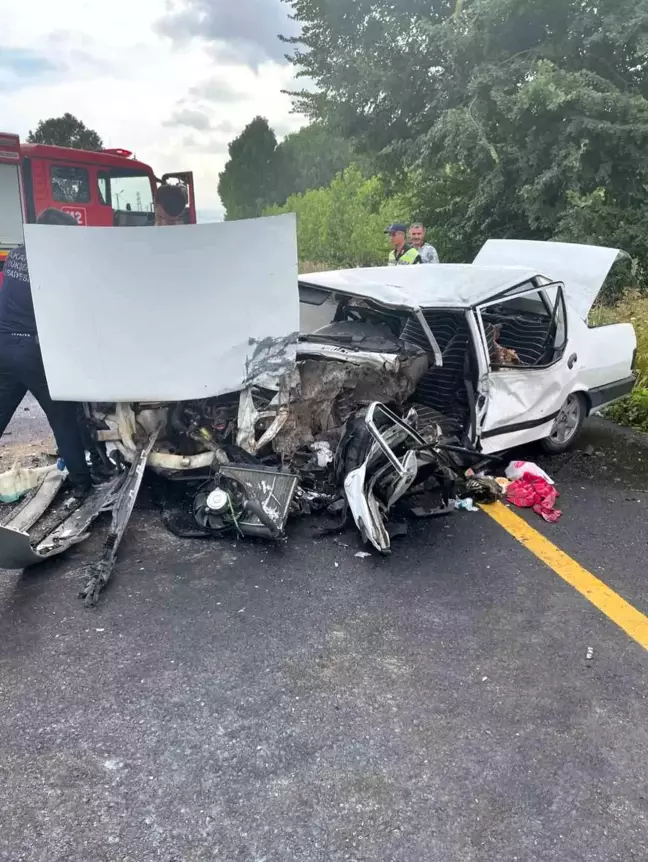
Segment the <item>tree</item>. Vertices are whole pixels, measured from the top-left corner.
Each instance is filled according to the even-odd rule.
[[[282,204],[292,195],[328,186],[336,175],[350,165],[354,158],[353,144],[321,123],[313,123],[287,136],[277,146],[276,137],[265,119],[257,118],[230,146],[230,159],[221,177],[221,197],[228,213],[227,218],[259,216],[265,207],[276,204]]]
[[[230,157],[219,177],[218,192],[226,211],[226,220],[258,217],[267,204],[274,199],[274,192],[277,182],[276,136],[265,118],[257,116],[228,147]]]
[[[279,176],[276,190],[276,196],[272,203],[283,204],[292,194],[302,194],[308,190],[322,188],[328,186],[336,175],[349,166],[354,159],[354,154],[352,142],[337,134],[324,124],[315,122],[286,137],[277,147],[277,156]]]
[[[65,113],[63,116],[40,121],[35,130],[30,131],[27,139],[29,143],[45,144],[87,150],[97,151],[103,149],[103,141],[96,131],[88,128],[85,124],[70,113]]]
[[[648,236],[639,227],[646,215],[644,200],[648,183],[648,65],[645,61],[648,0],[463,0],[353,0],[292,0],[295,16],[303,24],[300,38],[291,40],[297,72],[315,81],[316,89],[294,94],[296,108],[334,125],[375,154],[382,169],[397,188],[404,171],[416,170],[420,179],[411,206],[429,222],[449,224],[452,253],[465,261],[490,236],[583,239],[621,243],[648,272]]]
[[[624,89],[634,89],[648,97],[648,69],[645,62],[645,36],[648,25],[648,4],[643,0],[508,0],[468,0],[460,6],[456,0],[354,0],[291,0],[295,17],[302,25],[302,35],[285,41],[294,46],[293,59],[299,75],[311,78],[318,87],[296,94],[296,106],[317,120],[333,116],[342,123],[342,131],[363,135],[375,148],[426,132],[445,111],[473,102],[476,85],[485,84],[484,73],[497,67],[506,72],[513,87],[536,61],[545,59],[568,71],[590,71]]]
[[[328,187],[310,190],[301,195],[292,195],[283,206],[274,206],[265,211],[266,216],[295,211],[297,215],[298,245],[300,262],[310,264],[324,264],[330,268],[378,265],[386,264],[389,248],[383,231],[393,221],[403,219],[407,211],[407,202],[398,198],[386,199],[381,179],[375,177],[366,179],[356,165],[352,165],[335,177]]]

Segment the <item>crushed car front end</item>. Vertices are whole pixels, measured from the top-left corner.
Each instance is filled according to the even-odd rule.
[[[148,459],[148,467],[169,481],[183,479],[194,495],[191,507],[198,528],[207,534],[231,531],[274,538],[283,535],[288,515],[344,502],[365,539],[381,552],[390,550],[390,538],[385,525],[394,506],[415,483],[422,467],[435,466],[428,474],[451,475],[450,463],[432,445],[444,437],[441,428],[428,416],[417,432],[418,414],[407,404],[432,368],[441,368],[442,358],[439,346],[418,308],[405,306],[396,311],[373,301],[336,295],[332,318],[314,332],[300,335],[293,361],[278,362],[278,375],[267,375],[239,391],[213,398],[182,402],[147,404],[104,403],[90,405],[86,415],[94,446],[104,463],[133,464],[144,440],[157,428],[159,433]],[[414,321],[422,337],[417,342],[408,338],[408,321]],[[281,495],[273,490],[281,484]]]

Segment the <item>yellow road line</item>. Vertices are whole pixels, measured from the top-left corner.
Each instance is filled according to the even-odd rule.
[[[501,503],[482,506],[483,511],[501,526],[512,536],[565,581],[573,587],[645,649],[648,650],[648,618],[533,528],[522,518]]]

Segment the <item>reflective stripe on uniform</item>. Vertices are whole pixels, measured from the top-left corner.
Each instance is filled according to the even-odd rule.
[[[419,254],[417,249],[413,248],[410,248],[401,256],[397,260],[395,250],[392,250],[389,255],[388,265],[405,265],[414,264]]]

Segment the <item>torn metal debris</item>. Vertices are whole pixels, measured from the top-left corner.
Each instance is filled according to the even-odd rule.
[[[0,558],[2,569],[24,569],[40,563],[61,553],[87,538],[90,526],[102,511],[110,508],[123,481],[123,475],[119,475],[98,487],[76,508],[71,511],[65,506],[59,517],[54,519],[54,525],[47,523],[48,528],[44,535],[37,528],[53,499],[51,495],[59,490],[54,483],[43,483],[34,498],[28,502],[27,508],[0,528]],[[65,479],[61,475],[60,484]]]
[[[112,573],[117,552],[136,502],[137,495],[142,483],[147,461],[159,433],[159,427],[153,430],[146,441],[140,448],[138,456],[133,462],[119,489],[119,494],[111,501],[112,517],[111,529],[105,542],[102,556],[99,561],[87,567],[88,579],[80,594],[86,606],[94,606],[98,599],[100,591],[105,587]]]

